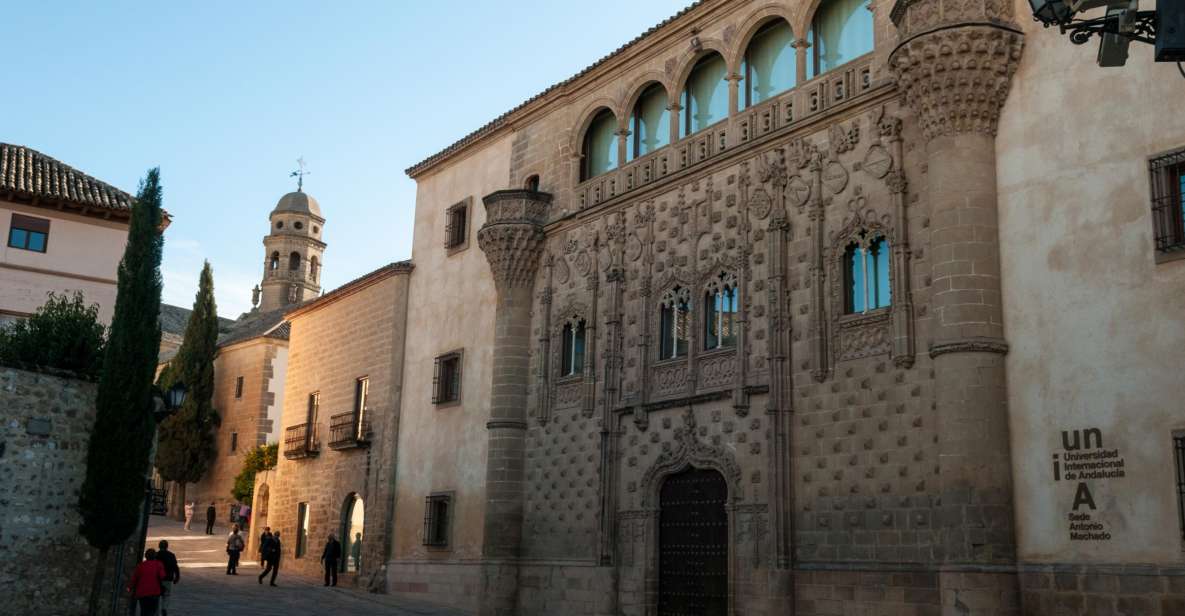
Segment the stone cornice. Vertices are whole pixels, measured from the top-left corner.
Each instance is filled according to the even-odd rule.
[[[958,340],[940,342],[931,344],[929,350],[930,357],[935,358],[941,355],[953,353],[978,353],[1007,354],[1009,346],[1005,340],[993,338],[967,338]]]

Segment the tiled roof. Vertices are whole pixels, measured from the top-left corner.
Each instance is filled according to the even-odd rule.
[[[229,331],[219,336],[217,344],[222,347],[260,337],[266,337],[288,340],[288,323],[284,320],[285,312],[291,307],[285,307],[272,310],[265,313],[248,313],[233,324]]]
[[[290,306],[286,314],[288,318],[315,308],[332,301],[370,283],[394,274],[411,272],[415,267],[410,260],[390,263],[346,283],[323,295],[294,306]]]
[[[23,146],[0,143],[0,191],[10,191],[31,197],[68,202],[79,206],[96,208],[123,213],[130,212],[133,199],[132,195],[28,147]]]
[[[177,306],[162,303],[160,307],[159,320],[161,326],[162,334],[172,334],[183,337],[192,310]],[[218,328],[220,333],[226,333],[234,326],[235,321],[222,317],[218,317]]]
[[[708,1],[706,0],[697,0],[673,16],[650,28],[640,35],[569,78],[549,87],[542,92],[532,97],[435,154],[406,169],[405,173],[412,177],[446,157],[504,126],[513,116],[535,101],[575,81],[667,25]]]

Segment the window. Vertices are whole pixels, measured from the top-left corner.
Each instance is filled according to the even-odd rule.
[[[890,251],[888,241],[883,237],[878,237],[869,242],[853,243],[847,247],[844,257],[845,287],[845,313],[860,313],[887,307],[891,304],[891,294],[889,274]]]
[[[570,322],[565,324],[562,333],[562,349],[561,372],[563,376],[572,376],[582,374],[584,361],[585,343],[585,320],[580,320],[574,323]]]
[[[818,8],[813,21],[808,39],[811,44],[812,57],[808,65],[808,78],[820,75],[873,50],[874,36],[874,24],[872,12],[868,8],[868,0],[825,0]]]
[[[297,530],[295,555],[298,559],[306,553],[308,548],[309,528],[309,506],[307,502],[298,503]]]
[[[631,142],[627,152],[630,160],[645,155],[669,144],[670,140],[670,117],[669,104],[666,92],[661,84],[653,83],[644,90],[634,107],[631,123]]]
[[[276,228],[278,229],[282,229],[284,225],[284,222],[282,221],[277,221],[275,224]]]
[[[1155,246],[1158,258],[1162,258],[1170,253],[1178,253],[1181,257],[1185,257],[1185,148],[1153,159],[1149,163],[1150,173]]]
[[[272,271],[278,270],[280,261],[280,255],[278,251],[273,252],[270,258],[268,268]]]
[[[314,256],[309,258],[309,281],[316,282],[318,277],[319,271],[319,263],[317,257]]]
[[[711,53],[700,60],[690,73],[683,94],[682,106],[684,111],[683,132],[685,136],[700,131],[721,120],[725,119],[728,113],[728,87],[725,78],[727,74],[727,67],[723,58],[717,53]]]
[[[445,247],[449,249],[459,249],[467,246],[468,230],[468,200],[452,205],[446,212],[446,240]]]
[[[316,425],[319,412],[319,392],[315,392],[308,395],[308,405],[306,413],[306,422],[310,427],[309,433],[311,438],[312,431],[311,427]]]
[[[796,79],[797,63],[795,50],[793,46],[794,38],[789,24],[780,19],[775,19],[764,26],[755,34],[746,50],[742,72],[745,84],[741,107],[746,108],[766,100],[779,93],[794,87]]]
[[[230,442],[230,453],[234,453],[237,452],[238,440],[238,432],[232,432]]]
[[[736,324],[738,308],[738,300],[735,279],[727,273],[723,273],[710,284],[705,296],[705,350],[733,347],[736,343]]]
[[[595,115],[584,136],[583,153],[582,180],[586,180],[605,173],[614,169],[618,166],[618,131],[617,120],[613,113],[607,109],[603,109]]]
[[[355,387],[354,413],[355,417],[356,436],[360,439],[364,437],[362,428],[367,410],[369,383],[369,377],[361,377],[356,380]]]
[[[449,543],[451,504],[451,494],[434,494],[426,498],[423,545],[431,547],[447,547]]]
[[[289,270],[294,271],[299,270],[301,263],[301,258],[300,254],[296,252],[291,252],[289,259]]]
[[[461,389],[462,353],[458,351],[441,356],[436,358],[435,367],[433,404],[442,404],[460,401]]]
[[[8,242],[9,247],[44,253],[46,252],[50,221],[46,219],[36,218],[12,213]]]
[[[243,395],[244,377],[240,376],[236,378],[235,391],[235,399],[241,399]]]
[[[685,356],[688,350],[688,345],[690,314],[690,294],[686,288],[676,287],[665,293],[661,302],[659,359],[670,359]]]
[[[303,227],[303,223],[299,221],[297,221],[293,223],[293,227],[297,230],[301,230]]]
[[[1182,540],[1185,541],[1185,434],[1179,434],[1173,437],[1175,457],[1177,498],[1182,536]]]
[[[540,191],[540,177],[537,175],[532,175],[528,177],[524,185],[524,188],[529,191],[536,192]]]

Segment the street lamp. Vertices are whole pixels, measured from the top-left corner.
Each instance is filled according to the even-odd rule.
[[[1101,39],[1098,60],[1099,66],[1122,66],[1126,62],[1128,45],[1133,41],[1155,46],[1154,58],[1158,62],[1185,62],[1185,1],[1161,1],[1156,10],[1139,11],[1139,0],[1029,0],[1034,19],[1047,27],[1056,27],[1064,34],[1069,34],[1072,43],[1082,45],[1096,35]],[[1075,15],[1083,11],[1106,7],[1105,14],[1097,17],[1076,19]]]
[[[1072,12],[1063,0],[1030,0],[1031,7],[1035,19],[1047,27],[1067,23],[1072,15]]]
[[[162,391],[158,388],[154,386],[154,394],[155,402],[153,414],[155,419],[158,424],[162,422],[178,410],[184,402],[187,394],[187,387],[183,382],[179,381],[171,386],[168,390]]]

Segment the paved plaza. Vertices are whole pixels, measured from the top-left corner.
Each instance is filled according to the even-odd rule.
[[[192,530],[186,531],[181,523],[154,515],[151,520],[148,545],[155,546],[160,539],[167,539],[178,558],[181,570],[181,582],[175,589],[169,610],[170,616],[225,616],[229,614],[249,614],[253,616],[305,616],[339,614],[354,616],[466,616],[465,612],[367,592],[342,586],[327,588],[317,579],[299,576],[282,568],[275,587],[257,584],[257,577],[261,570],[256,562],[242,561],[238,576],[227,576],[225,572],[226,562],[224,529],[209,537],[203,533],[204,521],[194,521]]]

